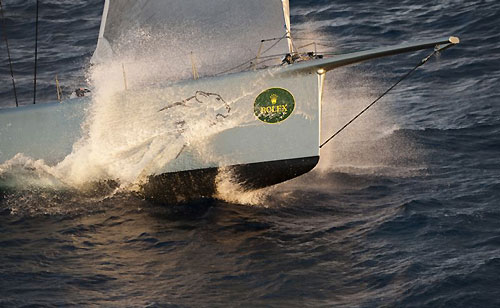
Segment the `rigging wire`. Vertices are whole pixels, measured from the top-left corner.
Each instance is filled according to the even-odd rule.
[[[311,41],[322,42],[320,41],[327,42],[332,42],[332,39],[323,39],[313,38],[297,37],[293,36],[295,37],[292,39],[296,40]]]
[[[286,32],[285,35],[284,35],[278,39],[272,39],[277,41],[274,43],[268,48],[264,51],[261,53],[264,54],[273,48],[281,41],[285,38],[286,38],[288,34]]]
[[[318,147],[321,148],[338,135],[346,128],[362,115],[364,113],[379,101],[387,94],[392,90],[400,83],[407,78],[421,66],[425,64],[429,59],[440,51],[448,47],[446,46],[439,49],[435,48],[433,52],[429,55],[423,59],[413,68],[404,75],[383,93],[354,117],[338,130]]]
[[[277,59],[281,60],[284,55],[282,54],[278,54],[266,56],[262,56],[264,54],[276,46],[283,39],[287,38],[287,33],[285,35],[279,38],[264,39],[260,42],[277,41],[273,45],[266,49],[265,51],[261,52],[261,56],[255,57],[244,62],[236,66],[232,67],[228,69],[215,74],[215,76],[224,74],[240,68],[245,67],[245,65],[249,65],[250,68],[254,61],[258,59],[266,59],[270,60],[270,58]],[[343,53],[336,52],[332,51],[325,51],[323,52],[317,51],[316,54],[321,54],[327,56],[333,56],[342,55]],[[335,48],[335,46],[318,43],[315,45],[326,47]],[[259,63],[261,64],[267,61],[264,61]],[[310,40],[308,39],[299,39],[302,40]],[[295,37],[294,40],[298,40]],[[327,41],[325,40],[319,40],[322,41]]]
[[[39,18],[39,0],[36,0],[36,14],[35,33],[35,52],[34,71],[34,89],[33,104],[36,104],[36,100],[37,80],[37,71],[38,51],[38,38]]]
[[[14,75],[13,68],[8,40],[6,30],[6,24],[2,2],[1,0],[0,1],[0,12],[2,20],[3,31],[2,31],[4,39],[6,46],[9,64],[10,71],[11,75],[12,83],[14,94],[16,106],[17,107],[19,106],[18,101],[16,87]]]
[[[268,48],[262,52],[260,53],[263,54],[264,54],[273,48],[281,41],[285,38],[286,38],[288,34],[287,33],[280,38],[273,38],[271,39],[261,40],[261,42],[273,41],[277,41],[274,43]],[[229,72],[242,67],[246,65],[247,64],[251,64],[253,60],[254,61],[258,59],[258,57],[255,57],[241,64],[216,74],[214,75],[221,75]]]

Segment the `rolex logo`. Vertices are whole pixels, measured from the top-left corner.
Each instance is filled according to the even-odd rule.
[[[271,101],[272,104],[276,104],[277,103],[278,95],[274,94],[273,93],[270,97]]]
[[[259,94],[255,100],[254,105],[254,114],[259,120],[265,123],[274,124],[279,123],[287,119],[293,112],[295,108],[295,99],[291,93],[287,90],[282,88],[269,88]]]

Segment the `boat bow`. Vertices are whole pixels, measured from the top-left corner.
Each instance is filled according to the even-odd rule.
[[[288,66],[281,71],[282,74],[319,71],[321,70],[328,71],[332,70],[336,68],[369,60],[389,56],[410,52],[432,48],[442,45],[441,50],[448,48],[459,43],[459,37],[452,36],[447,38],[415,42],[386,47],[383,47],[374,49],[335,56],[331,58],[327,58],[313,61],[307,61]]]

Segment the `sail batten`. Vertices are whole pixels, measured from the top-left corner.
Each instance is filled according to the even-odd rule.
[[[269,50],[267,54],[283,54],[291,52],[289,6],[288,0],[211,0],[207,1],[193,0],[106,0],[103,13],[98,43],[92,59],[93,63],[104,62],[114,58],[140,54],[150,51],[158,54],[159,50],[167,57],[173,57],[192,52],[201,57],[211,57],[214,66],[218,61],[222,64],[229,59],[241,61],[257,56],[260,41],[269,38],[284,38]]]

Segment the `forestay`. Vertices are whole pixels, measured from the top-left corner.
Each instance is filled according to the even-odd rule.
[[[167,56],[182,56],[194,51],[199,58],[210,57],[213,64],[224,64],[230,59],[239,61],[246,60],[256,56],[262,39],[283,38],[263,55],[283,55],[291,51],[291,42],[287,37],[289,33],[289,0],[283,0],[106,0],[97,47],[92,59],[93,63],[104,62],[116,57],[137,55],[147,51],[161,52],[168,50]],[[262,48],[263,52],[278,41],[268,41]]]

